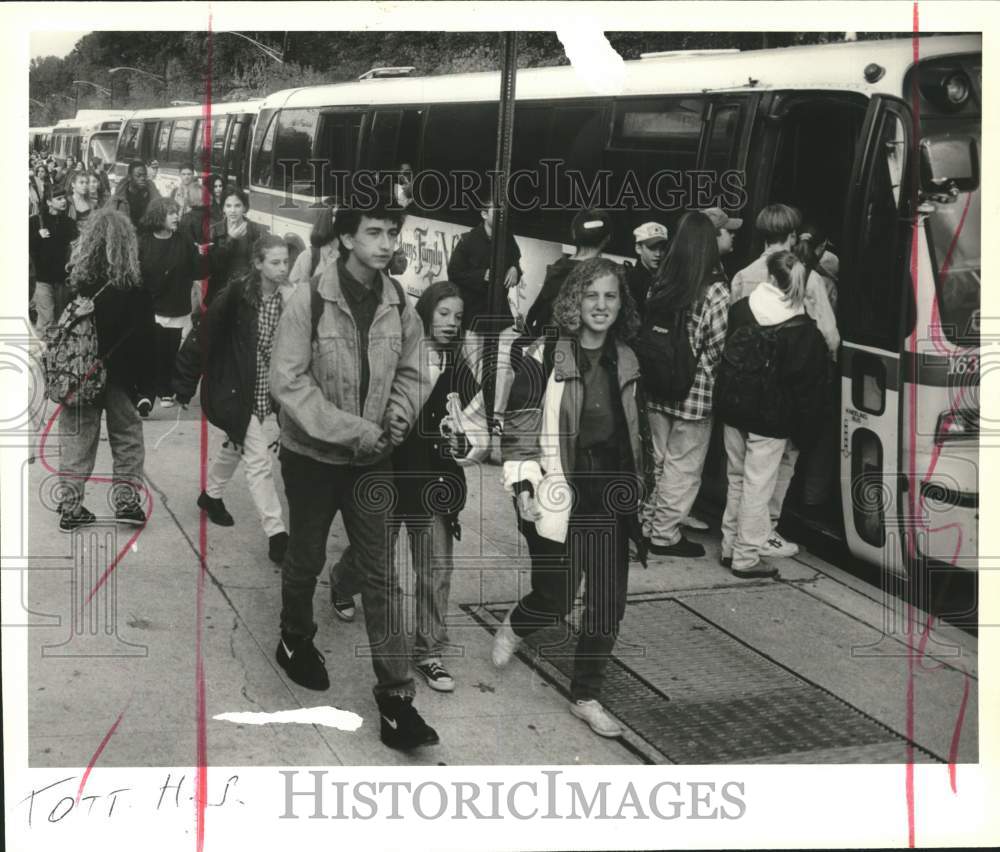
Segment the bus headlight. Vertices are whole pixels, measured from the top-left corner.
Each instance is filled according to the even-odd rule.
[[[935,432],[935,444],[941,445],[947,442],[966,440],[977,440],[979,436],[979,411],[974,409],[957,409],[943,412],[939,415]]]
[[[954,106],[959,106],[965,103],[969,99],[971,87],[968,77],[963,73],[956,73],[947,77],[942,83],[948,102]]]

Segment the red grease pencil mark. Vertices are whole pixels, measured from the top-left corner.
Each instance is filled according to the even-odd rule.
[[[915,688],[915,662],[925,671],[940,670],[941,666],[925,666],[926,647],[934,621],[933,616],[929,615],[914,656],[913,643],[913,608],[907,603],[908,625],[907,633],[909,654],[906,702],[907,757],[906,770],[906,794],[909,847],[915,847],[915,803],[913,751]],[[916,431],[917,395],[915,391],[909,394],[909,437],[908,470],[911,486],[908,490],[910,520],[922,528],[929,535],[953,529],[957,532],[955,548],[949,564],[956,567],[964,538],[964,531],[957,522],[933,528],[923,521],[926,498],[922,493],[919,499],[920,515],[916,511],[918,504],[916,449],[917,437]],[[964,670],[963,693],[949,751],[949,778],[952,792],[957,793],[956,767],[959,746],[970,690],[970,675]],[[939,297],[935,291],[933,295],[929,330],[933,348],[940,354],[951,356],[952,352],[942,338]],[[939,273],[942,282],[947,278],[958,241],[966,222],[971,200],[969,192],[957,227],[947,251]],[[920,215],[914,218],[911,246],[911,281],[915,303],[918,304],[919,241]],[[920,134],[918,89],[914,86],[913,107],[913,145],[912,152],[915,174]],[[919,2],[913,2],[913,59],[915,66],[919,61]],[[931,481],[943,448],[935,442],[927,470],[920,481]],[[915,528],[906,536],[909,564],[916,564]],[[964,398],[966,388],[962,388],[950,407],[947,418],[956,418]],[[916,327],[909,339],[909,352],[917,353]],[[914,179],[915,208],[919,200],[919,181]]]
[[[131,695],[125,706],[101,741],[90,760],[81,779],[75,799],[75,804],[79,804],[81,797],[90,774],[94,766],[122,720],[131,700]]]
[[[908,599],[906,628],[908,645],[906,703],[906,750],[905,793],[907,814],[908,848],[915,848],[914,734],[915,730],[915,719],[914,706],[915,698],[913,634],[914,615],[912,605]],[[909,483],[916,484],[916,392],[910,392],[909,449]],[[918,276],[919,268],[918,248],[919,244],[919,225],[916,216],[911,232],[911,284],[915,304],[919,304]],[[913,120],[913,141],[911,159],[918,153],[920,129],[919,120],[919,93],[914,85]],[[919,59],[919,2],[913,2],[913,59],[915,67]],[[906,536],[909,565],[915,564],[915,537],[912,532]],[[907,494],[911,520],[916,518],[915,487],[910,486]],[[916,352],[916,323],[910,338],[910,351]],[[916,197],[918,191],[918,185],[915,180],[913,192]],[[914,197],[914,207],[918,206],[918,198]]]
[[[195,653],[197,748],[196,790],[194,798],[196,811],[196,851],[201,852],[204,848],[206,807],[208,792],[206,686],[202,646],[207,548],[207,516],[203,509],[199,517],[199,563],[196,596],[196,642]],[[212,18],[210,13],[207,28],[204,120],[203,169],[203,197],[206,201],[202,223],[204,243],[210,242],[210,202],[211,192],[210,153],[212,149],[212,106],[213,50]],[[204,491],[207,485],[208,423],[202,408],[200,426],[199,468],[200,490]],[[205,311],[204,297],[207,293],[207,280],[204,285],[200,314],[203,322]]]

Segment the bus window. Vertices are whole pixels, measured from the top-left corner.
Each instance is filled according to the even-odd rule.
[[[225,173],[238,184],[245,182],[245,172],[244,168],[247,138],[250,132],[253,117],[249,115],[239,115],[233,117],[227,144],[227,152],[225,162]]]
[[[192,133],[192,147],[191,158],[195,166],[196,171],[202,171],[203,167],[202,156],[204,149],[204,121],[198,118],[194,123],[194,127]]]
[[[399,162],[408,162],[413,166],[418,157],[421,131],[423,126],[423,110],[419,109],[404,110],[398,139],[397,156]]]
[[[143,129],[140,141],[140,159],[146,162],[153,160],[156,143],[158,128],[158,121],[148,121],[143,124]]]
[[[373,113],[371,127],[365,148],[365,164],[367,168],[382,171],[389,171],[398,168],[397,145],[402,117],[402,112],[398,110],[379,110]]]
[[[153,154],[153,158],[163,163],[169,161],[169,142],[171,131],[173,127],[173,121],[163,121],[160,125]]]
[[[494,169],[496,156],[498,108],[495,103],[469,103],[465,104],[435,104],[430,107],[424,134],[422,172],[435,171],[446,176],[459,171],[470,173],[480,195],[487,198],[491,192],[486,173]],[[422,179],[418,187],[417,203],[428,209],[434,210],[437,217],[458,224],[472,225],[479,220],[476,210],[461,210],[448,182]]]
[[[631,150],[655,150],[670,154],[671,168],[694,168],[701,136],[704,101],[699,98],[687,98],[665,99],[622,100],[616,104],[611,148]]]
[[[327,112],[321,115],[316,137],[315,157],[324,163],[324,173],[320,190],[320,194],[338,196],[344,193],[345,182],[355,170],[357,163],[357,153],[361,124],[364,114],[360,112],[344,113]],[[333,177],[328,176],[332,171]]]
[[[317,188],[321,169],[315,167],[308,161],[312,158],[319,113],[318,108],[282,110],[278,115],[276,133],[274,141],[274,159],[277,178],[274,185],[285,191],[314,197],[320,192]]]
[[[266,187],[272,186],[273,173],[272,164],[275,132],[277,125],[277,112],[269,116],[262,113],[260,117],[258,128],[266,128],[255,133],[254,145],[255,149],[252,163],[251,184]]]
[[[906,139],[905,128],[900,118],[886,113],[879,131],[881,138],[878,149],[882,154],[874,161],[862,208],[861,228],[855,271],[856,280],[845,319],[849,325],[851,340],[890,351],[897,351],[904,280],[904,265],[901,259],[907,245],[902,237],[900,211],[901,185],[906,165]]]
[[[718,172],[735,167],[742,127],[742,107],[736,103],[717,106],[713,105],[710,128],[707,140],[707,146],[702,169]]]
[[[116,159],[120,161],[129,161],[135,159],[139,156],[139,138],[142,125],[137,122],[129,122],[122,133],[118,148]]]
[[[174,128],[170,141],[167,162],[178,166],[191,159],[191,146],[194,123],[193,119],[182,119],[174,121]]]
[[[225,137],[229,121],[229,116],[217,116],[212,121],[212,139],[211,168],[213,172],[220,173],[224,170]]]

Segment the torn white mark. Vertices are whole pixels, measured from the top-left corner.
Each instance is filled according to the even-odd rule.
[[[558,27],[556,33],[573,68],[584,84],[597,93],[611,95],[620,94],[624,89],[626,70],[623,58],[613,49],[600,26],[596,22],[584,20]]]
[[[133,542],[131,546],[131,549],[133,553],[137,553],[138,549],[137,542]]]
[[[355,731],[363,725],[363,718],[354,712],[340,710],[329,705],[270,713],[264,712],[228,712],[213,716],[214,720],[231,722],[239,724],[257,725],[294,723],[301,724],[315,724],[350,732]]]

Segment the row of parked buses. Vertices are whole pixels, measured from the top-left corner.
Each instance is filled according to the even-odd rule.
[[[39,128],[29,128],[29,148],[37,152],[46,151],[62,164],[70,157],[82,162],[89,168],[97,157],[104,163],[115,162],[118,139],[123,120],[133,111],[123,110],[79,110],[73,118],[61,120],[51,127]]]
[[[841,337],[839,398],[829,411],[839,424],[840,484],[823,511],[798,520],[844,543],[854,557],[911,580],[916,566],[976,568],[978,507],[980,239],[981,37],[957,36],[703,55],[652,55],[625,64],[624,83],[617,94],[595,94],[570,66],[517,72],[512,167],[517,174],[511,223],[520,246],[526,286],[520,308],[525,313],[550,264],[566,251],[571,214],[589,202],[611,208],[616,219],[611,255],[634,258],[631,230],[642,221],[660,221],[671,230],[684,209],[718,205],[745,219],[727,263],[730,274],[760,254],[761,240],[751,226],[760,207],[778,200],[795,205],[830,233],[840,263],[838,320]],[[489,73],[419,78],[393,68],[397,76],[281,91],[255,102],[141,111],[126,117],[118,140],[115,170],[121,176],[131,159],[159,160],[161,188],[167,189],[183,162],[202,163],[207,146],[209,170],[249,189],[252,218],[285,238],[294,251],[306,245],[318,204],[341,189],[343,176],[369,169],[392,174],[412,169],[414,197],[400,240],[410,263],[401,280],[412,296],[447,274],[448,259],[460,235],[479,220],[476,210],[456,201],[461,187],[480,189],[495,160],[500,75]],[[710,455],[702,497],[718,502],[725,496],[724,457],[719,444]]]

